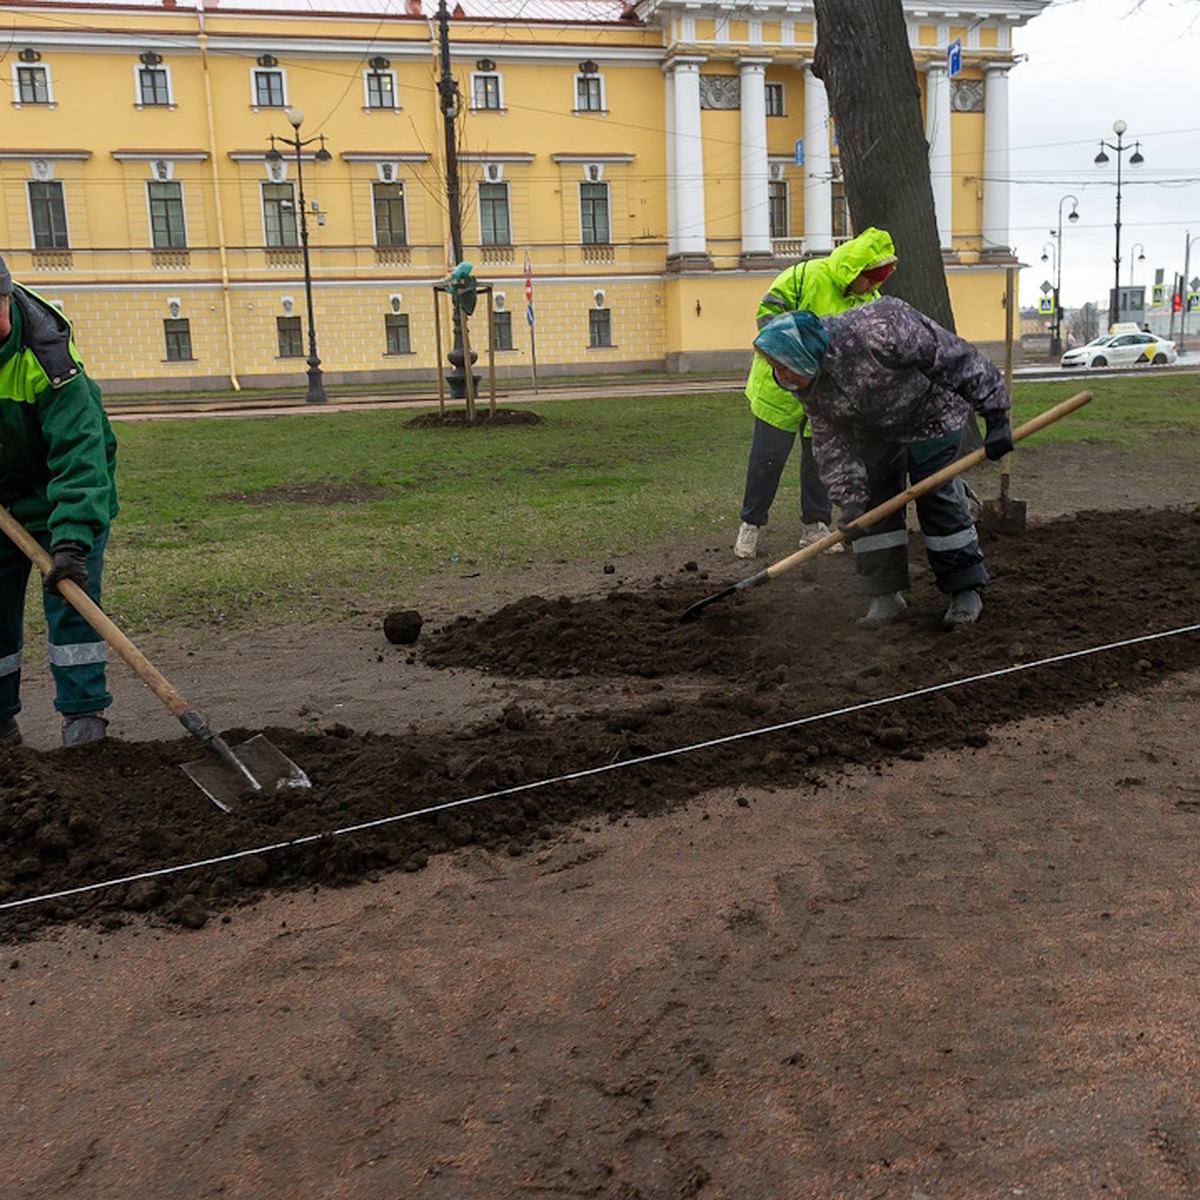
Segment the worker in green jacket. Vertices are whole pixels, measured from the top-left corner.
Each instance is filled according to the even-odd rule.
[[[813,456],[811,437],[802,405],[796,396],[778,386],[765,359],[756,355],[745,388],[754,420],[740,525],[733,551],[738,558],[754,557],[760,528],[765,525],[796,436],[800,433],[801,548],[830,533],[831,505]],[[756,319],[759,331],[783,313],[807,309],[821,317],[837,314],[879,298],[879,288],[898,262],[890,234],[870,226],[837,248],[827,257],[800,261],[778,274],[759,306]],[[840,542],[829,552],[840,552],[843,548]]]
[[[0,257],[0,500],[52,556],[54,568],[44,577],[43,600],[49,635],[49,661],[56,688],[55,707],[63,716],[62,741],[67,746],[98,742],[106,736],[105,712],[112,699],[106,684],[107,644],[58,593],[58,583],[69,578],[100,604],[104,546],[118,507],[115,484],[116,441],[102,404],[98,387],[86,374],[66,319],[48,302],[14,281]],[[19,742],[20,685],[26,591],[31,567],[30,559],[8,538],[0,533],[0,742]]]

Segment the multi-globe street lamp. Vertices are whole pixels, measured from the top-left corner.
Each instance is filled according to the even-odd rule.
[[[1063,205],[1069,200],[1072,206],[1071,210],[1066,219],[1073,223],[1079,221],[1078,200],[1073,194],[1066,194],[1060,200],[1058,206],[1058,219],[1056,228],[1050,231],[1055,240],[1056,249],[1055,266],[1054,308],[1051,343],[1051,356],[1059,356],[1062,351],[1062,320],[1061,297],[1062,257]],[[1047,257],[1043,252],[1043,262]]]
[[[1100,151],[1093,161],[1099,165],[1105,165],[1110,161],[1104,149],[1112,149],[1116,155],[1116,180],[1114,278],[1114,286],[1110,298],[1110,328],[1118,319],[1121,260],[1121,247],[1122,160],[1125,152],[1131,150],[1130,165],[1135,166],[1145,161],[1140,152],[1140,142],[1136,141],[1131,146],[1122,140],[1127,127],[1126,122],[1119,119],[1113,123],[1113,131],[1118,138],[1115,144],[1102,139],[1100,143]]]
[[[324,134],[304,139],[299,136],[304,117],[302,110],[289,106],[284,113],[294,130],[292,136],[278,138],[293,149],[296,167],[299,214],[299,232],[301,241],[308,328],[308,385],[306,401],[310,403],[325,403],[326,397],[317,346],[313,309],[313,298],[305,199],[302,172],[302,149],[319,141],[320,147],[313,156],[316,162],[328,162],[333,158],[325,145],[326,138]],[[284,155],[275,147],[276,135],[271,134],[271,147],[265,157],[268,162],[281,162]]]

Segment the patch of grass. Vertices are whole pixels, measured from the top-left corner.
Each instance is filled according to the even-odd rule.
[[[288,622],[322,621],[399,606],[418,586],[444,576],[449,584],[466,570],[488,573],[565,561],[595,560],[707,535],[731,539],[736,526],[752,420],[740,392],[668,397],[577,399],[537,402],[537,425],[463,429],[413,428],[414,410],[325,411],[283,416],[118,423],[121,512],[115,524],[106,566],[106,606],[131,633],[191,624],[253,628]],[[1108,380],[1016,384],[1015,425],[1086,387],[1096,394],[1092,404],[1037,435],[1036,442],[1098,440],[1136,448],[1200,432],[1200,378],[1140,375]],[[777,504],[786,512],[798,506],[795,468],[790,462]],[[40,620],[31,596],[31,624]]]

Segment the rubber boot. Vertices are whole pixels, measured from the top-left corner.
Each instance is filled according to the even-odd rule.
[[[873,630],[901,619],[905,616],[907,609],[906,601],[900,591],[884,595],[872,597],[866,615],[855,622],[859,628]]]
[[[88,744],[105,740],[108,722],[101,712],[66,715],[63,720],[62,743],[64,747]]]
[[[0,725],[0,744],[13,745],[21,745],[23,740],[16,717],[10,717]]]
[[[977,590],[968,590],[953,594],[943,620],[944,627],[951,629],[973,624],[979,619],[983,605],[982,599]]]

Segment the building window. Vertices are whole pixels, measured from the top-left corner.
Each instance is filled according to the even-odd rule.
[[[68,249],[69,244],[63,188],[62,182],[57,181],[39,182],[29,181],[28,191],[34,249]]]
[[[376,183],[372,185],[375,228],[375,246],[402,246],[407,244],[403,183]]]
[[[786,115],[785,106],[784,84],[768,82],[765,86],[765,115],[769,117],[781,117]]]
[[[265,241],[266,247],[273,248],[298,246],[299,242],[294,194],[291,183],[263,183],[262,195]]]
[[[139,67],[138,72],[138,103],[143,106],[170,106],[169,82],[167,69],[162,67]]]
[[[479,110],[498,110],[502,109],[501,80],[499,73],[483,73],[477,72],[472,74],[472,108]]]
[[[170,361],[187,361],[193,358],[190,335],[190,321],[186,319],[167,319],[163,321],[165,339],[166,359]]]
[[[277,324],[278,346],[278,357],[283,358],[304,358],[303,339],[300,316],[281,316],[276,318]]]
[[[576,111],[583,112],[600,112],[604,110],[603,81],[601,76],[593,74],[576,75]]]
[[[409,315],[405,313],[396,314],[390,313],[385,315],[385,327],[386,355],[398,355],[411,353],[409,322]]]
[[[274,69],[254,69],[253,74],[253,83],[254,105],[259,108],[282,107],[286,106],[283,71]]]
[[[851,237],[851,225],[849,207],[839,159],[833,158],[832,164],[831,204],[832,214],[832,234],[835,244]]]
[[[773,238],[789,238],[788,187],[786,181],[772,181],[768,183],[769,193],[768,199],[769,209],[769,235]]]
[[[492,311],[492,336],[494,349],[500,351],[513,351],[513,338],[512,315],[510,311]]]
[[[147,183],[152,247],[156,249],[179,249],[187,246],[181,183],[175,181],[163,182],[152,181]]]
[[[365,78],[366,88],[366,108],[371,109],[392,110],[396,108],[395,74],[389,70],[375,71],[367,71]]]
[[[581,242],[587,244],[610,244],[611,234],[609,214],[609,192],[607,183],[582,183],[580,187],[581,227]]]
[[[589,343],[591,348],[612,347],[611,326],[611,317],[609,308],[594,308],[589,310]]]
[[[50,104],[50,98],[48,74],[45,66],[18,66],[16,70],[17,98],[19,104]]]
[[[508,185],[504,183],[480,183],[479,188],[479,204],[481,235],[481,244],[485,246],[492,245],[512,245],[509,211]]]

